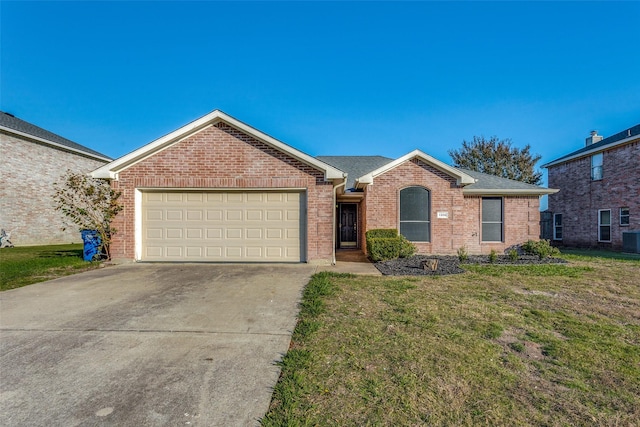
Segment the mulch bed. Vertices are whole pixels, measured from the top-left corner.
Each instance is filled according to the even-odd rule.
[[[494,263],[490,263],[489,256],[469,256],[465,262],[462,264],[457,256],[433,256],[418,255],[408,258],[401,258],[374,263],[375,267],[384,275],[410,275],[414,276],[429,275],[444,275],[465,273],[465,270],[460,266],[465,264],[488,265],[524,265],[539,264],[566,263],[567,261],[558,258],[548,257],[540,260],[538,256],[523,255],[519,256],[518,260],[514,262],[506,255],[498,255]],[[438,265],[436,270],[423,269],[422,262],[429,259],[438,259]]]

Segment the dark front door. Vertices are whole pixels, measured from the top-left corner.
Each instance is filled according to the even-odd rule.
[[[341,203],[339,206],[339,217],[340,221],[339,225],[340,235],[340,248],[357,247],[357,204],[353,203]]]

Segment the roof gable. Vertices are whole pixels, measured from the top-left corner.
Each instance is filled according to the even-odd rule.
[[[76,153],[93,158],[105,161],[111,161],[112,158],[62,137],[52,132],[46,130],[16,117],[8,113],[0,111],[0,130],[25,138],[28,138],[41,143],[57,148]]]
[[[458,185],[466,185],[475,183],[475,179],[461,170],[448,165],[430,156],[419,150],[415,150],[370,172],[361,176],[355,180],[355,184],[356,188],[362,188],[368,185],[373,184],[375,177],[379,176],[412,159],[417,158],[429,165],[455,178]]]
[[[167,148],[219,122],[223,122],[290,156],[323,172],[326,180],[337,179],[344,179],[344,173],[340,170],[308,155],[236,119],[219,110],[214,111],[148,144],[97,169],[91,173],[93,177],[113,179],[118,173],[158,152]]]

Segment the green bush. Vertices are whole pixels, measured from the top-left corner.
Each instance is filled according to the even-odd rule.
[[[497,253],[495,249],[493,249],[490,251],[489,258],[489,262],[491,263],[495,263],[497,260]]]
[[[373,229],[366,232],[366,239],[368,240],[371,238],[393,238],[398,236],[398,231],[395,229]]]
[[[522,249],[528,254],[533,255],[537,255],[541,259],[551,256],[557,255],[561,252],[559,250],[551,245],[549,240],[542,240],[538,241],[530,240],[522,245]]]
[[[413,256],[417,250],[414,244],[409,241],[403,236],[398,234],[397,230],[393,229],[375,229],[369,230],[366,234],[366,241],[368,256],[375,262],[398,258],[404,258]]]
[[[510,249],[508,252],[509,259],[513,262],[515,262],[517,261],[519,256],[518,253],[517,249]]]
[[[376,262],[385,260],[398,258],[400,254],[400,246],[398,237],[391,238],[371,238],[367,239],[367,247],[368,253],[372,261]]]
[[[411,242],[407,240],[404,236],[400,235],[398,237],[399,241],[400,239],[399,258],[408,258],[412,256],[416,253],[417,249],[415,245]]]
[[[458,247],[457,252],[458,258],[460,262],[464,262],[468,260],[468,253],[466,247],[467,246],[463,246],[459,248]]]

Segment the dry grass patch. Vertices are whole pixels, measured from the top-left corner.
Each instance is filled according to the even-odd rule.
[[[473,267],[463,275],[434,277],[355,277],[324,274],[314,276],[309,286],[320,280],[329,291],[315,297],[323,307],[311,315],[302,309],[299,325],[314,325],[301,334],[296,328],[292,350],[283,360],[283,372],[263,425],[338,425],[345,426],[376,425],[610,425],[625,426],[640,425],[640,292],[637,282],[640,272],[640,262],[579,260],[567,266]]]

